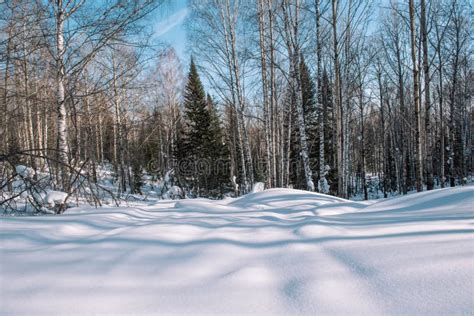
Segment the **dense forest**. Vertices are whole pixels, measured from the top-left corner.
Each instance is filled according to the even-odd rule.
[[[472,4],[467,0],[386,0],[188,0],[187,28],[189,60],[181,60],[172,47],[153,39],[153,23],[157,18],[157,11],[172,5],[172,1],[148,0],[112,0],[104,1],[70,0],[5,0],[0,6],[0,204],[19,196],[12,193],[19,176],[26,182],[24,189],[33,192],[48,188],[80,196],[104,190],[115,196],[143,193],[142,186],[150,179],[178,189],[178,197],[211,197],[236,196],[251,192],[256,183],[263,182],[266,188],[288,187],[331,194],[346,198],[369,199],[464,184],[472,180],[474,115],[472,100],[474,84],[472,33]],[[115,191],[101,182],[103,166],[109,166]],[[17,166],[25,166],[32,171],[25,175]]]

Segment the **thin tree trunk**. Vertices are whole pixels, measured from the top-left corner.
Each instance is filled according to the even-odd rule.
[[[287,127],[286,131],[282,128],[282,136],[281,138],[283,143],[281,147],[282,153],[282,178],[281,182],[283,187],[289,187],[290,163],[290,154],[291,138],[291,134],[293,122],[293,116],[292,114],[294,110],[292,106],[293,102],[293,92],[290,91],[288,98],[286,114],[286,119],[283,115],[283,120],[287,122]]]
[[[225,50],[227,61],[227,66],[229,70],[230,87],[233,106],[235,109],[236,117],[235,115],[238,134],[238,139],[240,150],[240,156],[242,168],[243,193],[247,193],[250,189],[250,186],[253,182],[253,169],[251,166],[250,148],[244,120],[242,99],[241,92],[242,92],[239,81],[239,74],[236,57],[234,26],[230,16],[230,2],[227,0],[225,4],[221,4],[220,17],[222,21],[224,35],[225,37]]]
[[[23,54],[23,58],[21,62],[23,74],[23,87],[25,111],[26,114],[25,119],[26,126],[27,136],[28,149],[31,150],[35,149],[34,133],[33,128],[33,119],[31,102],[29,85],[30,85],[28,64],[26,47],[24,41],[22,45]],[[33,169],[36,169],[36,163],[35,159],[32,155],[30,158],[30,163]],[[26,35],[26,29],[24,24],[23,27],[23,31]],[[31,153],[36,154],[36,150]]]
[[[67,139],[68,134],[67,125],[67,113],[65,101],[65,69],[63,60],[65,51],[64,40],[64,29],[65,13],[63,9],[63,0],[57,0],[56,5],[56,61],[56,69],[57,73],[56,77],[57,81],[56,99],[57,107],[57,142],[58,160],[61,164],[60,169],[60,181],[63,190],[68,191],[69,187],[66,167],[69,161],[68,157],[69,149]]]
[[[454,22],[455,31],[455,40],[454,49],[455,51],[452,65],[453,69],[452,74],[452,81],[449,98],[450,114],[449,123],[450,153],[449,162],[450,184],[451,187],[454,187],[456,183],[456,178],[457,174],[455,166],[456,159],[455,142],[456,144],[455,133],[455,103],[458,80],[459,57],[460,51],[460,30],[458,25],[458,21],[456,18]],[[455,10],[455,3],[453,3],[453,10]]]
[[[273,187],[272,164],[273,159],[272,154],[270,129],[271,129],[270,113],[268,98],[268,86],[267,73],[266,56],[265,33],[265,12],[264,7],[263,0],[258,0],[259,31],[259,40],[261,63],[262,87],[263,99],[264,119],[264,123],[266,159],[266,184],[267,188]]]
[[[344,157],[343,146],[344,141],[343,124],[343,107],[341,97],[340,76],[340,72],[338,48],[337,21],[337,12],[338,0],[332,0],[332,22],[333,44],[334,64],[335,78],[334,89],[335,91],[334,102],[336,125],[336,151],[337,169],[338,187],[337,191],[339,196],[345,197],[344,180],[344,165],[343,161]]]
[[[301,157],[303,161],[303,165],[305,174],[306,186],[309,191],[314,191],[315,188],[312,177],[312,171],[310,167],[307,141],[302,100],[302,95],[300,73],[300,48],[298,40],[299,16],[300,7],[299,0],[295,0],[292,20],[290,21],[288,10],[291,10],[289,2],[287,0],[283,5],[283,9],[286,37],[290,62],[290,76],[292,91],[293,90],[296,106],[299,136],[299,140],[301,148]]]
[[[361,170],[361,174],[364,196],[364,200],[368,200],[368,195],[366,179],[365,164],[365,143],[364,122],[364,116],[363,95],[362,84],[361,84],[359,93],[360,115],[360,134],[361,138],[360,145],[360,150]]]
[[[8,36],[6,48],[5,65],[4,76],[3,97],[3,101],[2,115],[0,115],[0,129],[1,129],[4,141],[2,145],[4,154],[10,152],[10,132],[8,128],[9,117],[8,98],[9,97],[8,93],[9,75],[10,70],[11,44],[13,26],[10,26],[8,30]],[[7,166],[6,171],[6,178],[9,179],[11,175],[11,170]],[[8,181],[7,188],[10,193],[13,188],[11,181]]]
[[[247,174],[249,187],[246,189],[249,191],[254,182],[253,175],[253,164],[251,154],[249,138],[248,133],[246,126],[244,114],[244,107],[243,92],[242,87],[240,81],[240,75],[237,57],[236,47],[235,28],[231,26],[230,32],[231,40],[232,62],[232,67],[234,74],[235,84],[235,88],[237,95],[238,105],[238,109],[237,113],[241,125],[243,146],[242,150],[243,150],[247,168],[248,168]],[[229,21],[230,19],[230,12],[229,14]]]
[[[413,69],[413,86],[415,117],[415,156],[416,188],[418,192],[423,191],[423,169],[422,158],[423,156],[421,138],[421,113],[420,109],[419,86],[419,74],[417,61],[416,54],[416,44],[415,21],[415,15],[414,0],[409,0],[410,29],[411,47],[411,54]]]
[[[400,105],[400,115],[401,117],[398,123],[399,145],[400,143],[401,151],[399,158],[400,187],[399,190],[402,194],[407,194],[408,189],[407,186],[409,182],[409,174],[408,170],[405,166],[410,162],[407,160],[408,154],[408,144],[406,134],[405,136],[406,131],[409,127],[406,122],[407,118],[407,112],[405,102],[405,98],[404,81],[402,67],[401,51],[399,33],[399,29],[395,34],[395,45],[397,64],[398,90],[399,99]]]
[[[321,36],[320,13],[320,0],[315,0],[316,29],[316,52],[317,68],[316,89],[317,93],[316,95],[319,124],[319,174],[318,191],[325,194],[329,193],[329,186],[326,179],[326,172],[327,174],[325,159],[325,145],[324,122],[324,114],[322,102],[321,72]]]
[[[377,73],[377,80],[379,88],[380,115],[381,123],[381,135],[382,157],[382,179],[383,177],[382,183],[384,198],[388,197],[387,196],[387,181],[388,177],[387,158],[387,152],[385,138],[385,124],[384,101],[384,97],[382,81],[381,76],[381,72],[378,68]],[[377,67],[381,67],[380,65]]]
[[[276,85],[275,62],[275,47],[273,31],[274,25],[273,21],[274,15],[272,6],[273,2],[272,0],[267,0],[269,23],[268,28],[269,28],[270,72],[270,105],[269,109],[270,125],[270,141],[271,145],[272,157],[271,165],[272,170],[271,174],[272,182],[275,186],[281,186],[283,182],[277,183],[277,163],[278,143],[278,135],[279,135],[277,127],[278,125],[278,110]],[[280,174],[283,172],[280,170]],[[281,162],[282,157],[280,157]]]
[[[424,86],[425,102],[425,144],[426,160],[427,190],[432,190],[434,187],[432,157],[432,133],[430,123],[431,112],[430,95],[430,75],[429,66],[428,43],[428,34],[426,18],[426,5],[425,0],[421,0],[421,31],[422,35],[423,57]]]

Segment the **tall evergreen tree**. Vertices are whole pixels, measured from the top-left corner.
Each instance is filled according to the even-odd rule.
[[[209,194],[213,196],[222,195],[226,189],[226,187],[229,183],[230,178],[229,165],[229,149],[226,143],[224,132],[222,128],[217,109],[210,95],[207,95],[207,102],[210,119],[209,134],[209,143],[207,144],[208,148],[207,152],[208,158],[212,163],[212,168],[208,185]]]
[[[210,125],[210,120],[207,108],[206,95],[195,64],[193,58],[191,60],[189,72],[184,94],[184,124],[183,129],[178,138],[177,150],[178,164],[178,177],[181,186],[193,191],[193,194],[198,195],[202,184],[199,180],[197,169],[201,166],[200,163],[204,155],[205,139],[204,137]]]
[[[324,119],[324,129],[325,141],[324,145],[325,149],[325,162],[329,169],[326,178],[330,187],[330,192],[335,195],[337,192],[337,179],[336,156],[335,123],[333,103],[333,87],[326,69],[324,69],[321,81],[321,103],[322,107],[321,112]]]
[[[184,125],[178,137],[176,157],[178,157],[178,177],[181,186],[185,187],[196,196],[215,196],[222,193],[222,183],[225,183],[224,175],[226,164],[220,160],[226,156],[226,151],[219,119],[211,97],[206,95],[194,61],[195,60],[191,59],[190,69],[184,94]]]
[[[194,154],[198,154],[205,145],[202,138],[208,132],[210,125],[210,118],[207,106],[206,95],[195,64],[193,59],[191,59],[190,69],[187,83],[185,89],[184,99],[185,117],[186,121],[188,150],[189,150]]]

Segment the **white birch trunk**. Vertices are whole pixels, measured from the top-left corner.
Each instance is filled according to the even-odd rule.
[[[337,28],[337,7],[338,3],[337,0],[332,0],[332,24],[334,63],[335,73],[335,88],[334,86],[335,94],[334,96],[335,100],[334,105],[336,124],[336,136],[337,164],[338,186],[338,195],[344,197],[345,197],[344,172],[344,149],[343,145],[344,141],[343,124],[343,111],[340,76],[339,55],[339,50]]]
[[[316,95],[319,124],[319,174],[318,191],[325,194],[329,193],[329,187],[328,183],[326,179],[327,170],[325,160],[325,153],[324,116],[324,112],[322,102],[321,72],[321,40],[320,17],[320,0],[315,0],[316,29],[316,46],[317,72],[316,89],[317,93]]]
[[[413,79],[415,118],[415,161],[416,183],[416,188],[418,192],[423,191],[423,168],[422,159],[423,155],[421,137],[421,113],[420,109],[419,86],[419,76],[418,65],[416,57],[416,44],[415,21],[415,15],[414,0],[409,0],[410,29],[410,33],[411,55],[413,71]]]
[[[288,48],[290,63],[290,79],[295,99],[297,114],[297,120],[301,150],[300,154],[303,161],[303,164],[307,189],[310,191],[314,191],[315,187],[313,182],[309,159],[306,131],[303,108],[300,74],[300,49],[298,28],[299,26],[299,15],[300,5],[299,0],[296,0],[294,4],[294,11],[290,22],[291,4],[286,0],[285,0],[284,13],[285,30],[287,39],[286,40]]]
[[[265,12],[264,7],[263,0],[258,0],[259,31],[259,41],[260,51],[261,67],[262,85],[263,101],[264,125],[265,139],[266,149],[265,147],[266,155],[266,187],[269,188],[273,187],[272,164],[273,157],[272,156],[273,151],[272,148],[270,131],[272,122],[270,120],[270,112],[268,98],[268,86],[267,73],[266,52],[265,29]]]
[[[57,142],[58,160],[61,165],[60,169],[61,169],[60,181],[63,190],[69,190],[67,181],[66,166],[68,165],[69,161],[68,157],[69,151],[67,139],[68,135],[67,124],[67,112],[65,102],[65,69],[63,60],[65,51],[64,40],[64,27],[65,13],[63,9],[63,0],[57,0],[56,5],[56,65],[57,77],[56,75],[57,83],[56,99],[57,113]]]

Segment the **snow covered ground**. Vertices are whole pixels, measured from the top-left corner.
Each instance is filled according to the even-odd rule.
[[[280,314],[284,315],[357,314],[373,315],[388,314],[440,314],[453,315],[474,313],[474,186],[467,186],[426,192],[388,200],[356,202],[301,191],[276,189],[250,194],[241,198],[218,201],[200,200],[164,201],[132,208],[71,208],[62,216],[6,217],[0,218],[0,314],[145,314]]]

